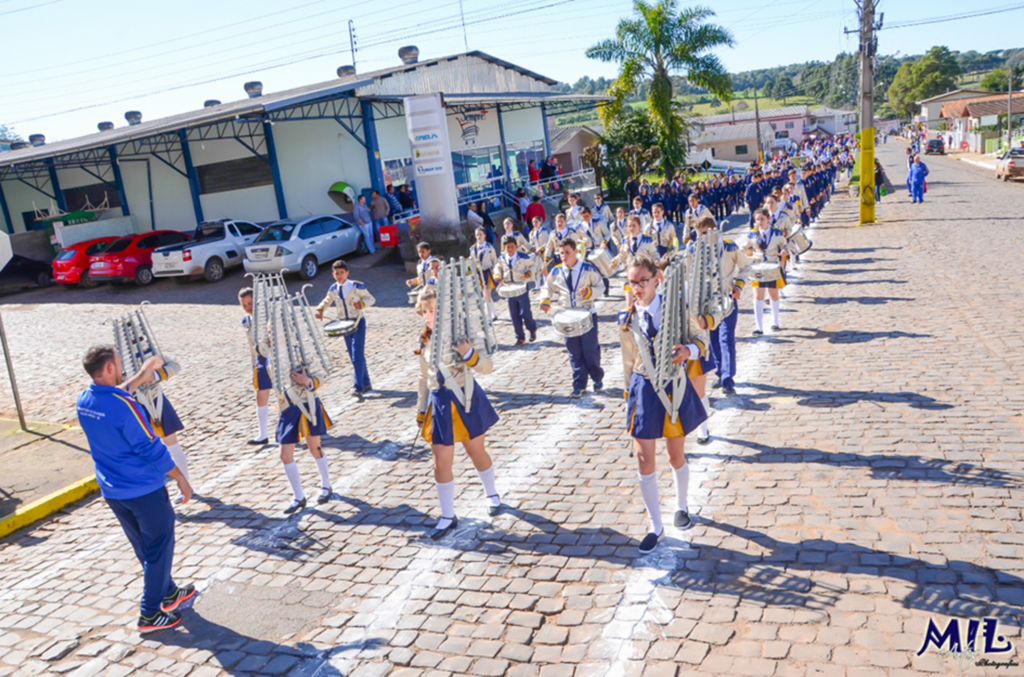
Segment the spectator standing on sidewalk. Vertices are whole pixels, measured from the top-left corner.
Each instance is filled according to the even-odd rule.
[[[393,184],[387,186],[385,196],[390,208],[390,215],[394,215],[403,211],[402,206],[395,192],[395,188]]]
[[[375,240],[377,237],[377,229],[381,226],[387,224],[389,215],[391,210],[388,201],[376,190],[372,190],[371,195],[370,208],[373,219],[374,233]]]
[[[360,195],[354,208],[353,215],[356,221],[358,227],[362,233],[369,253],[375,253],[373,226],[373,222],[370,209],[366,204],[366,200],[365,195]]]
[[[881,201],[882,192],[881,191],[884,185],[885,179],[885,173],[877,157],[874,161],[875,188],[876,194],[876,203]]]

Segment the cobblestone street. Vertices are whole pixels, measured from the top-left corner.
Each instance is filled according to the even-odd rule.
[[[750,291],[741,300],[738,395],[727,399],[712,390],[711,445],[687,441],[694,529],[673,530],[652,555],[639,557],[636,548],[647,529],[621,394],[623,383],[614,314],[622,305],[622,274],[613,279],[613,295],[599,304],[606,391],[571,401],[568,353],[546,319],[535,344],[516,350],[510,322],[499,322],[495,372],[480,379],[502,418],[487,440],[507,510],[489,519],[479,481],[463,451],[456,451],[458,531],[437,543],[425,536],[438,514],[429,447],[415,440],[416,338],[422,323],[407,304],[402,270],[394,265],[352,272],[378,299],[368,314],[367,357],[374,390],[363,403],[350,398],[351,368],[340,338],[329,344],[339,368],[320,394],[336,425],[325,443],[338,500],[287,519],[280,512],[292,498],[275,447],[254,450],[255,402],[236,292],[247,280],[236,272],[217,285],[48,289],[3,298],[4,321],[29,419],[74,423],[75,397],[88,383],[79,361],[89,344],[110,341],[104,320],[143,300],[161,348],[184,368],[165,388],[187,428],[181,436],[198,496],[179,510],[174,578],[202,589],[179,629],[141,638],[134,630],[142,586],[139,566],[107,505],[97,497],[0,542],[0,674],[143,675],[516,675],[751,675],[864,677],[959,673],[955,657],[918,656],[930,620],[995,618],[1014,650],[988,659],[1024,661],[1021,608],[1024,604],[1024,278],[1013,267],[1024,187],[995,181],[990,170],[931,156],[926,203],[911,204],[904,185],[904,144],[879,146],[879,156],[897,190],[878,206],[879,225],[856,228],[856,201],[838,193],[812,233],[814,243],[782,293],[782,331],[754,339]],[[972,665],[967,675],[1024,675],[1024,668]],[[658,465],[664,510],[674,501],[664,452]],[[296,455],[308,493],[317,474],[308,454]],[[308,298],[321,299],[331,277],[322,269]],[[0,410],[13,408],[3,371]]]

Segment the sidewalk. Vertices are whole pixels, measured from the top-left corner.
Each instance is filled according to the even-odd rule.
[[[996,158],[984,154],[962,151],[964,152],[947,153],[948,157],[970,164],[988,169],[995,170],[997,162]]]

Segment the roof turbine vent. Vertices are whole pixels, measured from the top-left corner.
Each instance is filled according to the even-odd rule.
[[[250,98],[256,98],[262,95],[262,90],[263,86],[261,82],[257,81],[251,81],[244,84],[244,90]]]
[[[105,121],[98,123],[97,127],[100,132],[108,131],[114,129],[114,123],[110,121]]]
[[[418,62],[419,52],[418,46],[402,46],[398,51],[399,58],[401,59],[402,63],[408,65],[415,64]]]
[[[355,66],[349,65],[344,65],[337,68],[337,76],[340,78],[344,78],[354,76],[356,72]]]
[[[45,135],[41,134],[33,134],[29,136],[29,143],[33,146],[41,146],[45,144],[46,140]]]
[[[142,120],[142,113],[139,111],[129,111],[125,113],[125,118],[129,125],[132,126],[140,124]]]
[[[208,99],[203,104],[204,108],[208,108],[222,104],[220,100],[212,99]]]

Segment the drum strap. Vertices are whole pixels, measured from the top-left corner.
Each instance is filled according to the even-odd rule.
[[[340,300],[340,304],[344,313],[344,319],[349,320],[349,315],[347,309],[347,302],[344,293],[344,284],[337,284],[338,290],[337,292]]]
[[[574,285],[572,278],[572,269],[565,269],[564,277],[567,288],[569,292],[570,302],[571,307],[576,308],[575,291],[579,284],[584,269],[581,266],[579,275],[577,275]]]

